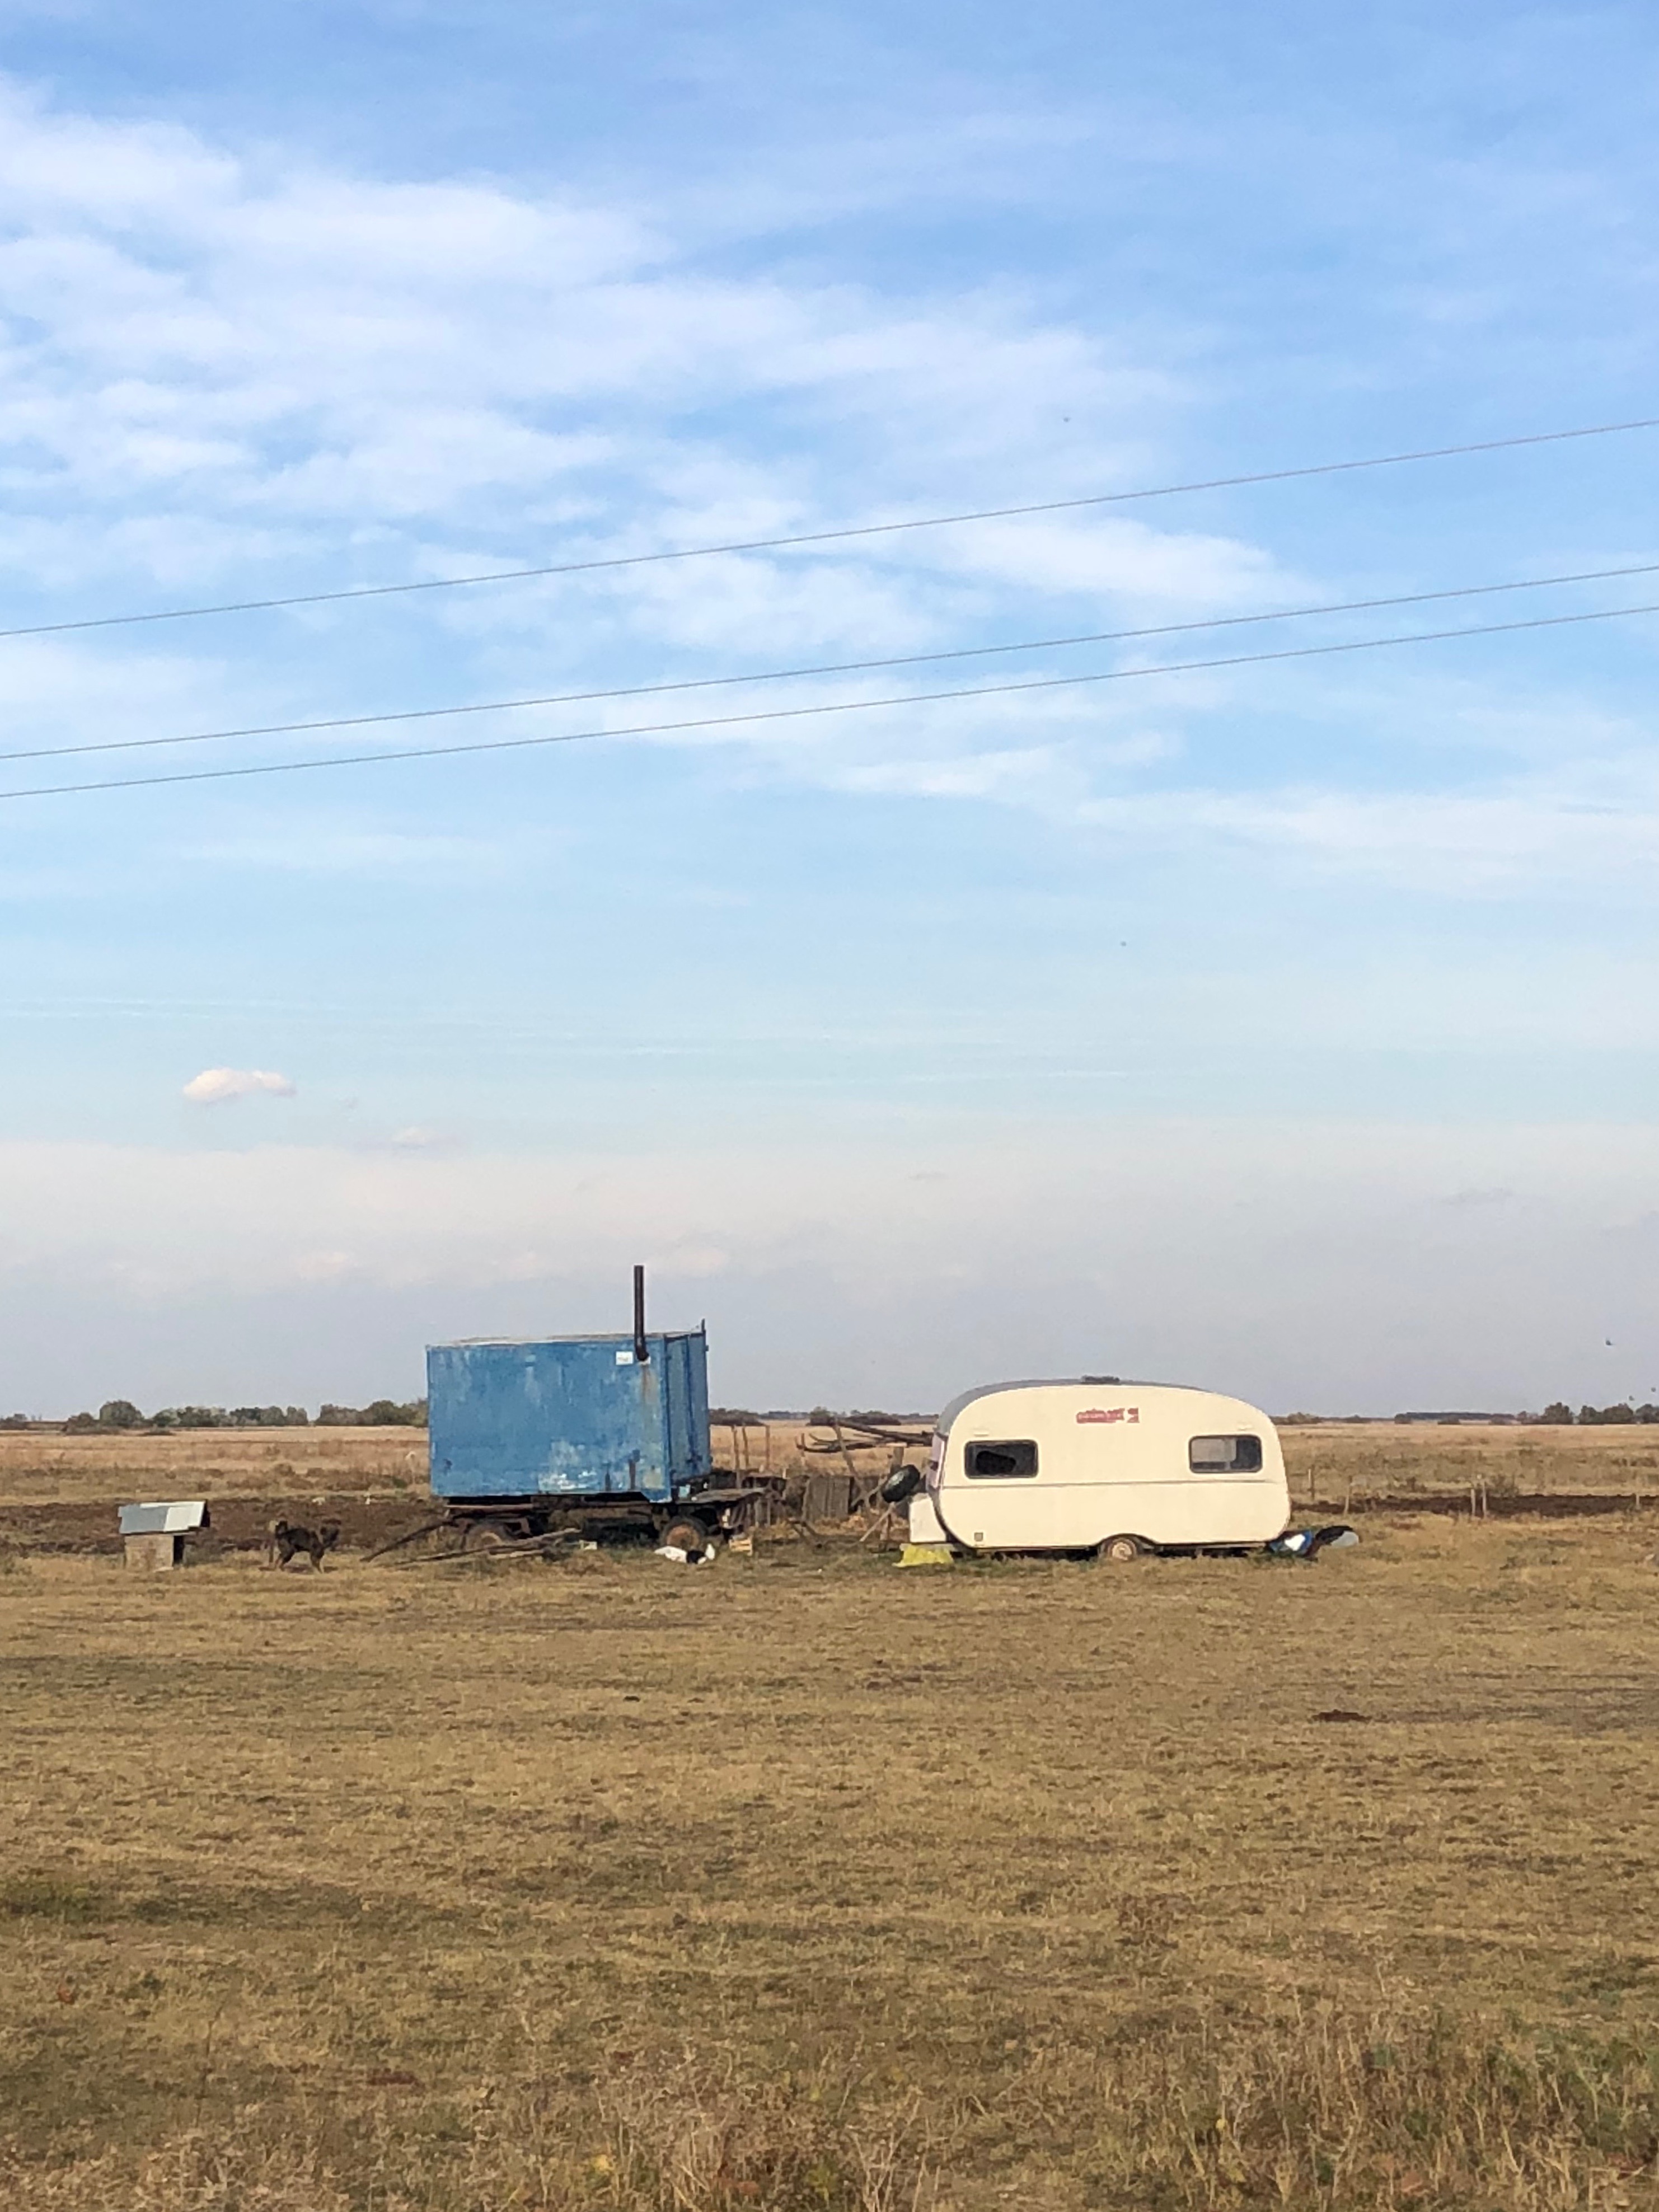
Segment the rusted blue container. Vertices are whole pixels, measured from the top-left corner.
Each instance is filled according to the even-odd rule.
[[[663,1505],[707,1480],[711,1468],[705,1334],[696,1332],[575,1337],[545,1340],[474,1340],[428,1347],[431,1489],[438,1498],[457,1500],[637,1497]]]

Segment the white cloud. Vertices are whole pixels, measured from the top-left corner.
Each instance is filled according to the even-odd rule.
[[[1110,515],[1061,515],[1012,518],[973,525],[951,533],[942,556],[951,564],[972,574],[1072,595],[1112,598],[1161,610],[1173,605],[1197,613],[1237,611],[1300,599],[1312,586],[1288,574],[1262,549],[1233,538],[1163,532],[1143,522]]]
[[[867,765],[847,765],[835,780],[848,791],[920,797],[1004,798],[1046,793],[1054,785],[1054,757],[1048,749],[1035,746],[1027,749],[989,750],[928,759],[891,758]]]
[[[1341,1125],[1315,1120],[1151,1121],[1126,1118],[1005,1132],[1000,1141],[925,1146],[749,1146],[688,1152],[450,1156],[276,1146],[196,1153],[117,1146],[0,1143],[0,1338],[17,1349],[41,1287],[100,1312],[112,1345],[187,1304],[197,1395],[245,1350],[246,1300],[275,1322],[266,1336],[312,1346],[316,1376],[335,1371],[337,1297],[349,1297],[359,1328],[414,1366],[422,1332],[602,1327],[625,1310],[628,1264],[648,1257],[657,1313],[678,1322],[708,1311],[724,1387],[848,1395],[862,1377],[883,1401],[923,1402],[1000,1374],[1109,1367],[1237,1387],[1270,1404],[1534,1403],[1554,1395],[1650,1395],[1649,1371],[1613,1373],[1614,1346],[1651,1343],[1659,1318],[1650,1224],[1659,1214],[1659,1132],[1644,1126]],[[83,1330],[52,1346],[67,1401],[94,1390]],[[151,1331],[175,1366],[148,1395],[185,1389],[175,1328]],[[319,1395],[315,1376],[294,1376],[294,1392]]]
[[[92,604],[188,597],[510,567],[538,555],[601,558],[1146,480],[1170,466],[1159,428],[1194,393],[1122,342],[1005,283],[901,295],[750,256],[744,275],[714,270],[681,208],[628,209],[565,190],[356,177],[277,149],[240,160],[185,131],[70,114],[0,86],[0,283],[16,317],[0,363],[0,472],[20,512],[0,553],[22,581]],[[1060,825],[1134,830],[1141,852],[1243,843],[1306,872],[1336,867],[1452,894],[1652,867],[1659,800],[1630,765],[1649,743],[1636,718],[1585,714],[1569,690],[1514,705],[1476,679],[1366,667],[1152,678],[1119,686],[670,734],[659,743],[726,749],[727,777],[769,775],[813,788],[1017,807]],[[1243,536],[1179,525],[1180,507],[1056,514],[413,600],[428,659],[352,651],[398,605],[284,619],[283,627],[113,633],[10,648],[0,696],[22,745],[177,732],[602,684],[618,669],[643,678],[904,652],[1340,596]],[[257,866],[361,877],[495,862],[458,840],[321,828],[255,838]],[[437,729],[483,734],[737,714],[807,696],[791,686],[629,701]],[[1087,656],[899,670],[862,684],[862,696],[1079,668]],[[1318,771],[1287,773],[1261,703],[1290,696],[1322,751]],[[158,767],[257,757],[218,747],[137,757]],[[345,745],[338,733],[259,742],[258,757]],[[1145,642],[1143,660],[1204,657],[1192,640]],[[1157,719],[1155,741],[1119,724],[1126,713]],[[1446,759],[1467,763],[1467,787],[1449,788]]]
[[[1593,801],[1565,775],[1515,778],[1490,788],[1357,791],[1314,784],[1225,790],[1200,785],[1089,797],[1076,810],[1079,821],[1107,834],[1133,833],[1143,848],[1181,849],[1221,842],[1249,848],[1316,869],[1464,896],[1500,893],[1540,883],[1603,882],[1615,873],[1645,881],[1659,858],[1659,796],[1647,771],[1624,777],[1622,802],[1607,791],[1608,763],[1589,771],[1601,788]]]
[[[177,131],[64,114],[0,88],[0,207],[11,221],[0,276],[18,324],[0,379],[13,483],[37,488],[47,514],[84,501],[89,568],[127,493],[148,503],[168,486],[178,544],[229,562],[244,549],[213,529],[235,517],[247,552],[269,550],[270,526],[389,526],[388,565],[455,567],[465,556],[436,542],[501,518],[520,540],[526,518],[571,521],[585,506],[596,551],[804,527],[995,471],[1000,494],[1047,467],[1058,410],[1110,424],[1110,436],[1067,434],[1063,482],[1121,477],[1136,418],[1175,397],[1166,379],[1013,291],[988,288],[901,299],[822,277],[711,275],[674,236],[675,208],[653,221],[571,195],[475,185],[379,182],[276,157],[254,168]],[[1095,529],[1080,521],[1045,532],[1012,524],[957,545],[854,548],[837,559],[878,562],[890,599],[896,569],[1070,589],[1180,590],[1183,568],[1204,597],[1247,598],[1269,564],[1258,549],[1136,523]],[[754,427],[711,427],[709,404],[811,410],[811,434],[780,440],[788,459],[762,458]],[[730,580],[710,577],[702,595],[722,603]]]
[[[566,191],[363,179],[275,150],[242,161],[183,131],[65,113],[0,84],[0,283],[15,318],[0,361],[0,474],[18,514],[0,556],[25,583],[94,605],[179,599],[511,567],[538,556],[605,558],[1101,484],[1154,465],[1149,432],[1181,395],[1163,372],[1006,283],[898,295],[808,272],[714,273],[672,204],[645,215]],[[1036,625],[1088,627],[1138,610],[1233,610],[1292,587],[1267,552],[1245,540],[1114,514],[1051,518],[599,574],[536,586],[284,618],[281,626],[120,632],[57,641],[9,678],[27,742],[154,735],[400,704],[580,687],[618,664],[648,676],[919,651]],[[983,761],[985,732],[960,711],[916,725],[750,729],[742,744],[807,784],[1011,801],[1023,780]],[[352,656],[343,640],[401,620],[439,658]],[[340,745],[337,736],[258,741],[178,757],[203,763]],[[1001,711],[989,750],[1017,751],[1038,708]],[[366,842],[336,848],[342,870],[380,872],[386,862]],[[586,720],[652,720],[625,702]]]
[[[296,1095],[296,1086],[288,1076],[271,1071],[236,1069],[222,1066],[205,1069],[183,1086],[182,1096],[192,1103],[204,1105],[234,1103],[246,1097],[261,1094],[290,1097]]]

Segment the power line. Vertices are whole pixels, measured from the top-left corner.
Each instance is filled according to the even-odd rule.
[[[1336,461],[1057,500],[839,527],[829,530],[487,572],[468,576],[418,580],[285,596],[97,617],[0,629],[0,640],[322,605],[615,569],[722,555],[783,550],[887,536],[914,530],[1100,507],[1194,493],[1248,487],[1628,433],[1659,427],[1659,416]]]
[[[0,763],[77,757],[276,735],[289,735],[486,714],[864,672],[985,657],[1121,642],[1269,623],[1426,604],[1659,573],[1656,562],[1337,603],[1326,603],[1121,630],[1026,641],[833,664],[823,664],[607,689],[185,733],[0,751]]]
[[[1454,629],[1286,648],[1255,653],[873,699],[823,702],[656,724],[486,740],[361,754],[180,771],[88,783],[28,787],[0,792],[0,801],[309,771],[343,767],[546,747],[560,744],[767,724],[895,708],[1024,693],[1335,655],[1397,646],[1507,634],[1659,613],[1659,603]]]

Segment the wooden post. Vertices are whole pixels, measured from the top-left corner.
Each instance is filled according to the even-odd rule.
[[[859,1510],[860,1498],[859,1480],[839,1419],[833,1422],[837,1445],[848,1478],[854,1511]]]

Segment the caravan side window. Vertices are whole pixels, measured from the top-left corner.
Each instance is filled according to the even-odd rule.
[[[1193,1437],[1189,1443],[1189,1468],[1202,1473],[1257,1472],[1262,1466],[1261,1438],[1254,1435],[1206,1436]]]
[[[964,1454],[965,1474],[971,1479],[1005,1479],[1036,1476],[1037,1471],[1037,1445],[1034,1440],[968,1443]]]

